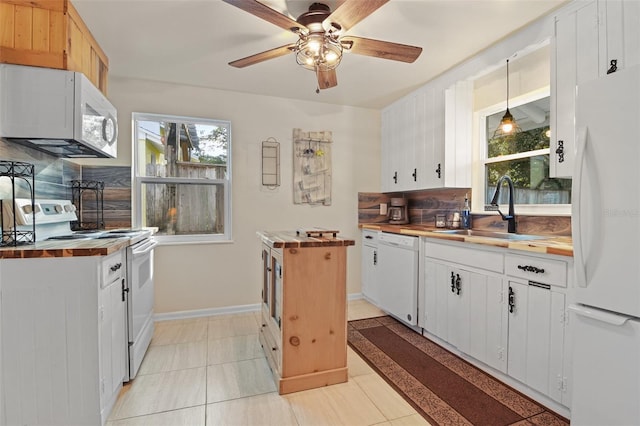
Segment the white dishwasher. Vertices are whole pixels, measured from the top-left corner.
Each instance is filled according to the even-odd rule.
[[[378,275],[378,299],[380,308],[409,325],[417,326],[418,275],[419,248],[419,238],[417,237],[382,232],[379,237],[377,265]]]

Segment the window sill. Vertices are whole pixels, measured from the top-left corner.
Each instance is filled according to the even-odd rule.
[[[539,216],[571,216],[571,205],[561,204],[563,205],[515,205],[514,208],[516,215]],[[472,211],[472,214],[480,214],[482,215],[499,214],[495,211],[486,211]],[[499,205],[503,213],[508,212],[508,205]]]
[[[206,235],[200,236],[186,236],[164,235],[157,235],[154,237],[159,246],[187,245],[220,244],[230,244],[235,242],[231,239],[215,238]]]

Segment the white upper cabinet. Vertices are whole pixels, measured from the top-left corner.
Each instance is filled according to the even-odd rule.
[[[473,82],[468,80],[460,80],[445,90],[445,123],[444,136],[445,162],[444,187],[470,187],[472,171],[472,137],[473,103]]]
[[[436,88],[425,86],[384,109],[382,113],[382,178],[381,187],[383,192],[401,191],[444,187],[443,159],[444,137],[444,91]]]
[[[574,7],[558,15],[555,22],[555,32],[552,42],[551,73],[551,144],[552,160],[550,170],[552,177],[571,177],[573,169],[573,160],[575,148],[575,113],[576,87],[584,82],[606,76],[614,60],[617,70],[640,63],[640,3],[636,0],[595,0],[587,2],[576,2]]]

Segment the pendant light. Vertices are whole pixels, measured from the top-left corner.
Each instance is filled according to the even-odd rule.
[[[515,119],[512,115],[509,109],[509,61],[507,58],[506,62],[507,78],[507,99],[506,97],[507,106],[506,111],[493,135],[493,138],[497,138],[522,132]]]

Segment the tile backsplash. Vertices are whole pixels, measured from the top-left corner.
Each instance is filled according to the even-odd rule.
[[[388,193],[358,193],[358,224],[388,222],[388,218],[380,213],[381,204],[389,205],[390,199],[395,197],[407,199],[410,223],[414,225],[429,226],[434,227],[436,214],[443,214],[448,218],[454,211],[458,211],[463,207],[465,195],[471,196],[471,188],[441,188],[406,192]],[[571,236],[571,216],[539,216],[517,215],[518,233],[545,235],[566,236]],[[472,214],[472,228],[481,229],[503,232],[507,232],[507,223],[496,214],[488,213],[486,214]]]
[[[81,166],[72,162],[26,147],[9,142],[0,139],[0,160],[24,162],[33,164],[35,169],[35,179],[34,188],[35,198],[72,200],[71,180],[95,180],[104,182],[104,220],[106,228],[131,227],[131,169],[127,166]],[[12,198],[10,178],[2,177],[0,181],[0,199],[8,199]],[[30,198],[30,187],[21,179],[16,179],[17,189],[16,198]],[[88,216],[96,216],[96,205],[95,198],[83,198],[83,208]]]

